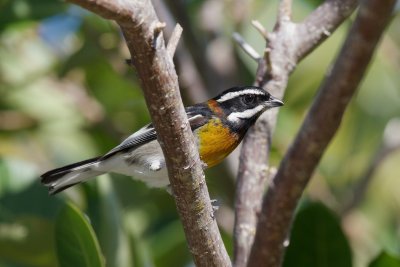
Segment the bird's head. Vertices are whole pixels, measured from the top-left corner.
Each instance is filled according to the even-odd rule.
[[[217,102],[224,112],[227,120],[232,126],[237,127],[249,126],[253,124],[262,113],[267,110],[274,107],[278,107],[283,105],[282,101],[272,96],[262,88],[253,86],[247,86],[243,87],[236,87],[228,89],[213,99]]]

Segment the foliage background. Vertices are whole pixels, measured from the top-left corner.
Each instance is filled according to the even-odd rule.
[[[53,168],[107,152],[122,139],[150,121],[135,72],[125,64],[128,53],[121,35],[114,23],[102,19],[79,8],[59,1],[41,0],[2,0],[0,4],[0,266],[60,266],[56,248],[56,219],[66,202],[71,202],[85,213],[96,234],[107,266],[192,266],[181,225],[172,198],[163,190],[146,188],[143,184],[119,175],[106,175],[51,198],[37,180],[41,173]],[[400,16],[395,15],[363,83],[347,111],[340,130],[331,144],[309,186],[293,229],[292,239],[285,260],[285,266],[293,266],[292,262],[301,262],[308,266],[340,266],[332,263],[332,255],[358,266],[367,266],[382,250],[386,251],[370,266],[381,266],[378,261],[399,264],[400,246],[400,149],[395,150],[379,162],[361,195],[354,201],[354,190],[359,187],[377,152],[396,143],[400,135]],[[192,1],[168,2],[175,19],[184,26],[184,48],[190,52],[206,90],[199,92],[184,68],[177,63],[185,105],[205,100],[204,95],[212,96],[228,87],[252,83],[256,64],[236,48],[230,37],[233,31],[238,31],[260,52],[266,44],[250,25],[252,19],[260,20],[269,30],[273,27],[276,15],[276,1]],[[341,45],[350,23],[346,22],[327,41],[300,64],[290,79],[284,107],[280,109],[278,125],[274,138],[272,162],[276,166],[290,144],[324,75]],[[207,171],[207,181],[213,198],[218,199],[221,206],[217,217],[228,251],[232,252],[234,187],[238,150],[222,165]],[[305,17],[320,2],[303,0],[294,3],[295,21]],[[298,261],[299,254],[306,257],[305,261]],[[322,261],[306,261],[322,257]]]

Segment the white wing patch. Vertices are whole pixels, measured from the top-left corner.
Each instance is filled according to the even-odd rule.
[[[260,105],[256,107],[255,108],[239,112],[232,112],[232,113],[228,115],[227,119],[232,122],[236,123],[239,122],[240,119],[248,119],[252,117],[263,110],[265,107],[261,105]]]
[[[224,95],[218,99],[216,101],[220,103],[227,101],[242,95],[249,94],[259,95],[263,95],[266,94],[258,90],[252,89],[247,89],[245,90],[235,92],[231,92]]]
[[[148,168],[152,171],[157,171],[161,170],[161,162],[158,160],[153,161],[150,165],[150,168]]]

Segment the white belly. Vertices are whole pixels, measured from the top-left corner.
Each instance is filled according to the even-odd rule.
[[[103,162],[97,169],[122,174],[133,177],[133,179],[143,181],[150,187],[167,187],[169,184],[168,174],[163,154],[157,140],[155,140],[128,153],[119,153]]]

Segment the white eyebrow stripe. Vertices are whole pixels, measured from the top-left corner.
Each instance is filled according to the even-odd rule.
[[[238,96],[239,96],[247,94],[264,95],[265,93],[258,91],[260,90],[250,89],[246,89],[242,91],[232,92],[228,93],[224,95],[220,98],[215,101],[222,103],[220,102],[222,102],[230,100]]]
[[[237,123],[235,122],[239,122],[240,119],[248,119],[252,117],[264,109],[264,106],[260,105],[256,107],[255,108],[239,112],[234,112],[228,115],[227,119],[232,122]]]

